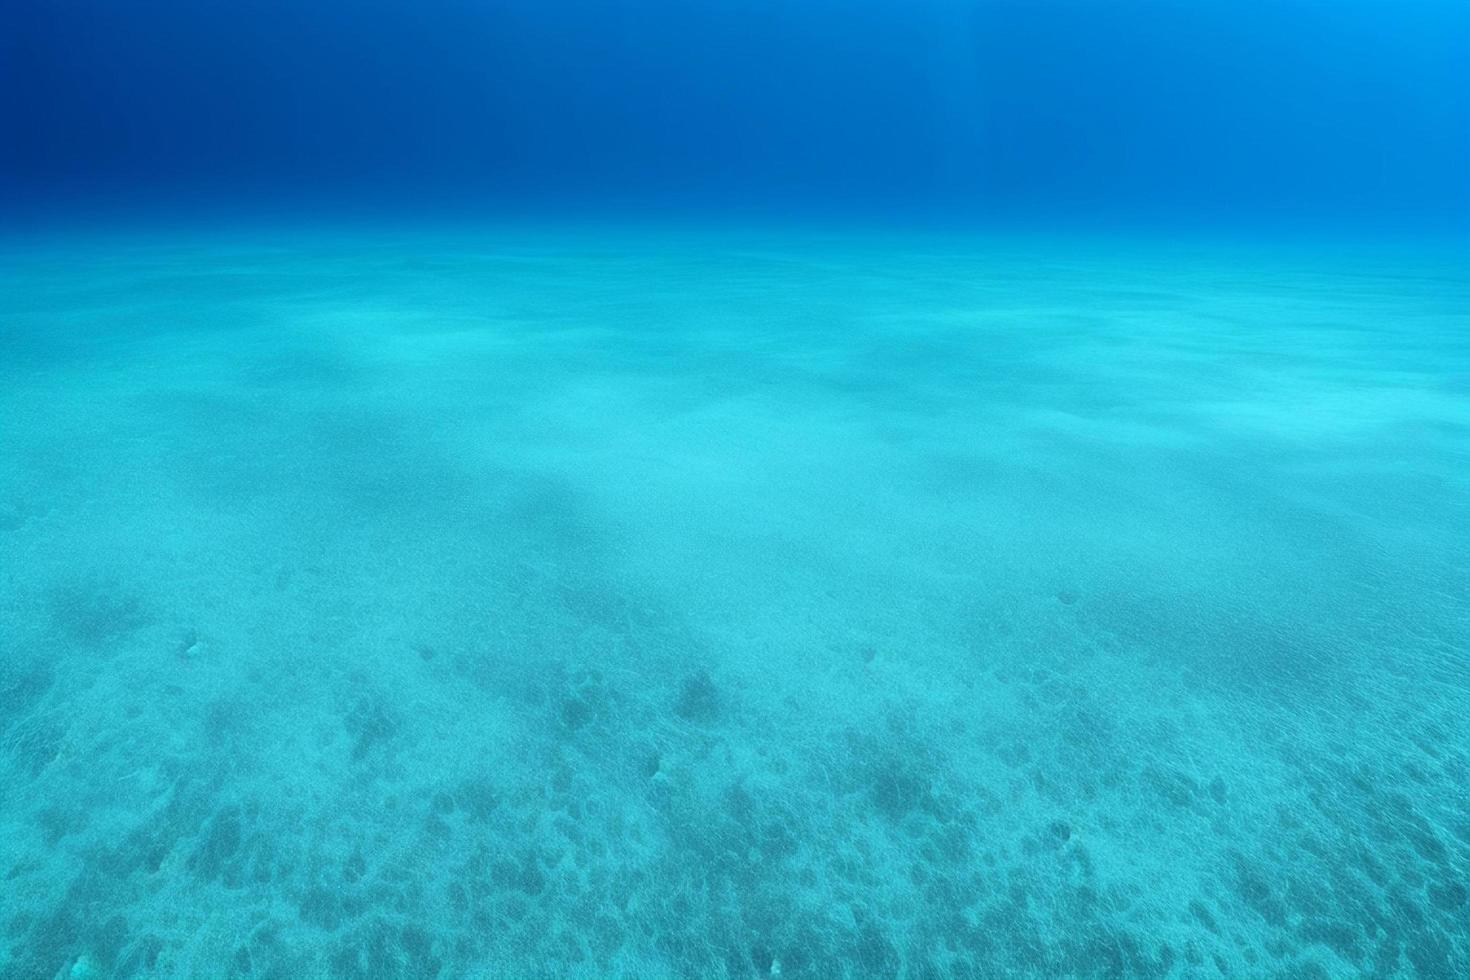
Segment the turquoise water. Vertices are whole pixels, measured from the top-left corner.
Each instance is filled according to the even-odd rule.
[[[1463,247],[977,236],[521,225],[477,230],[320,230],[82,234],[11,240],[0,269],[0,976],[9,977],[1461,977],[1470,975],[1470,292]]]

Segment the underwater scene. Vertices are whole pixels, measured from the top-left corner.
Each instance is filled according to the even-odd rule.
[[[8,11],[0,182],[0,979],[139,978],[1249,978],[1470,978],[1470,8],[1457,3],[894,0],[512,0],[214,5],[77,0]]]

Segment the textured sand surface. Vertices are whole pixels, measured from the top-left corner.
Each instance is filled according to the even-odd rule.
[[[511,229],[499,233],[54,239],[6,246],[0,303],[0,977],[519,977],[1470,976],[1470,298],[1459,254],[1109,243]]]

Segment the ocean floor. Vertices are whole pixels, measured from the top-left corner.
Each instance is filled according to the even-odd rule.
[[[1029,976],[1467,977],[1470,963],[1470,292],[1462,250],[1124,241],[504,227],[479,231],[274,230],[32,237],[3,243],[0,287],[0,977],[921,978]]]

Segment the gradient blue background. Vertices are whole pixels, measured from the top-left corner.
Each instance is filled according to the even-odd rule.
[[[11,2],[5,15],[3,172],[8,199],[35,208],[136,204],[314,207],[672,208],[934,214],[966,218],[1319,221],[1460,227],[1470,210],[1470,3],[1416,0],[1400,3],[994,0],[987,2],[557,0],[553,2],[200,3],[194,0]]]
[[[0,980],[564,978],[572,980],[962,980],[991,977],[1465,980],[1470,956],[1470,2],[1462,0],[0,0]]]

